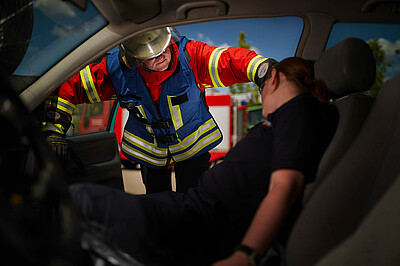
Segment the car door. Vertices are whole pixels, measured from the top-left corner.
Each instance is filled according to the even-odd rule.
[[[113,127],[115,116],[114,114],[118,106],[116,100],[111,100],[93,104],[84,104],[78,105],[73,114],[72,126],[66,139],[68,144],[69,153],[69,157],[65,164],[65,175],[68,183],[72,183],[85,182],[101,184],[123,189],[123,185],[119,145],[116,132],[113,131]]]

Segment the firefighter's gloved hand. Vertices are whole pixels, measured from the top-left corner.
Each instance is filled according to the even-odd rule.
[[[55,133],[50,133],[46,138],[46,140],[50,145],[52,151],[57,154],[58,157],[62,159],[68,159],[69,155],[68,150],[68,145],[64,135],[54,132]]]
[[[262,63],[260,65],[257,69],[257,70],[254,81],[259,88],[263,87],[266,81],[269,76],[272,69],[274,65],[278,63],[279,62],[271,58],[270,58],[268,59]]]

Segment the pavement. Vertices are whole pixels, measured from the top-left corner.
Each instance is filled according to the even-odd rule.
[[[144,185],[142,181],[140,170],[136,169],[122,169],[123,180],[124,184],[125,192],[133,194],[145,194],[145,189]],[[175,176],[174,172],[172,172],[171,181],[172,185],[172,189],[175,190]]]

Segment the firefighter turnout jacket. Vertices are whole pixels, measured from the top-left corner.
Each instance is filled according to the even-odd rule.
[[[125,126],[121,148],[122,152],[127,158],[150,167],[158,168],[167,166],[171,161],[178,162],[201,155],[219,144],[222,139],[222,134],[213,118],[209,112],[205,101],[204,92],[205,88],[214,87],[223,87],[242,82],[256,81],[258,67],[268,59],[258,55],[253,51],[241,48],[231,47],[227,49],[209,46],[205,43],[190,41],[183,37],[177,42],[171,41],[172,60],[168,70],[160,72],[149,72],[139,65],[131,67],[128,60],[117,51],[104,58],[100,63],[94,63],[87,66],[62,85],[56,96],[50,97],[48,105],[71,116],[77,104],[82,103],[94,103],[117,97],[121,107],[128,109],[129,117]],[[62,133],[66,130],[62,125],[54,122],[44,122],[43,131],[50,130]]]

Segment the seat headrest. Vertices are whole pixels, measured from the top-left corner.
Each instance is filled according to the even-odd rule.
[[[348,38],[323,52],[323,54],[315,61],[314,66],[315,78],[324,80],[330,91],[330,98],[334,99],[356,92],[365,91],[371,88],[375,80],[376,70],[376,66],[373,54],[368,44],[362,40],[355,38]]]

